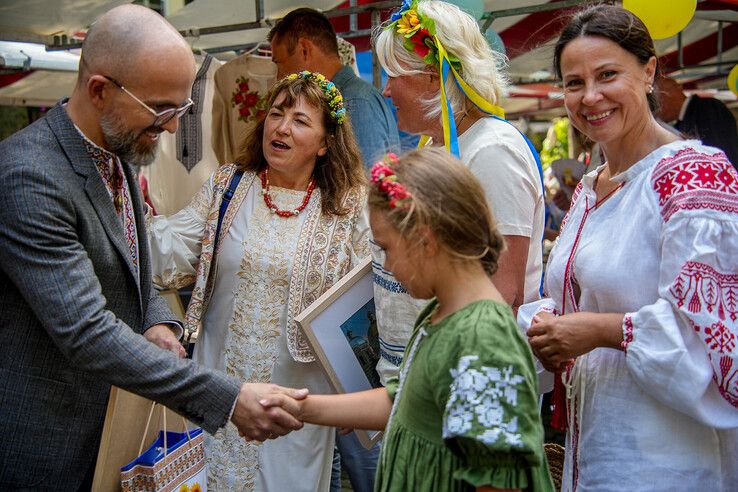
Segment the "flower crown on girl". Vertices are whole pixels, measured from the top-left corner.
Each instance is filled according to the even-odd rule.
[[[327,98],[328,104],[331,111],[331,116],[338,125],[342,125],[345,120],[346,111],[343,102],[343,98],[340,92],[333,82],[329,80],[322,74],[305,70],[298,73],[294,73],[287,76],[287,80],[292,81],[298,78],[312,80],[317,83]]]
[[[492,104],[479,95],[457,72],[462,71],[461,61],[455,54],[447,52],[445,48],[436,35],[435,20],[418,12],[418,0],[404,0],[400,9],[391,16],[391,22],[384,29],[391,30],[404,37],[403,45],[409,52],[417,54],[427,64],[437,67],[440,75],[440,90],[444,136],[444,144],[449,151],[459,159],[458,140],[456,126],[450,102],[447,95],[445,84],[447,77],[451,73],[457,85],[469,100],[482,111],[500,118],[504,118],[504,110],[500,107]],[[422,136],[418,147],[422,147],[428,142],[429,136]]]
[[[399,163],[397,155],[393,153],[387,153],[382,161],[375,162],[371,170],[371,182],[376,186],[379,191],[387,196],[389,201],[389,208],[394,209],[398,208],[403,209],[410,208],[412,200],[412,195],[402,184],[398,182],[397,177],[392,167]]]

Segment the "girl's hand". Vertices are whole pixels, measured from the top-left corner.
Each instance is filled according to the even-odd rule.
[[[547,370],[561,371],[569,360],[586,353],[598,347],[619,348],[622,340],[622,326],[623,314],[615,313],[600,314],[596,313],[579,312],[560,316],[554,316],[548,313],[539,313],[533,318],[533,322],[527,333],[531,347],[533,351]]]

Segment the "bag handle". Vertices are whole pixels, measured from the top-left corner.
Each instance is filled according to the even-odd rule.
[[[142,436],[138,453],[139,457],[142,453],[144,444],[150,425],[154,410],[157,404],[154,400],[152,403],[144,432]],[[161,404],[162,410],[164,445],[164,456],[166,457],[168,450],[167,437],[166,408]],[[192,439],[185,418],[181,416],[185,432],[188,438],[188,445],[191,445],[191,441]]]

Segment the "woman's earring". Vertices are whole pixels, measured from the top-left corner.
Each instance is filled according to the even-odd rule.
[[[654,88],[652,84],[649,84],[648,87],[647,93],[649,94],[653,94]]]

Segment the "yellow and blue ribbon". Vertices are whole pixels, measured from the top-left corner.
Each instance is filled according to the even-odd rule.
[[[440,62],[440,98],[442,102],[442,117],[444,140],[444,144],[447,150],[459,159],[458,136],[453,111],[446,91],[445,82],[448,77],[449,73],[453,74],[455,83],[469,100],[482,111],[488,114],[504,120],[504,110],[500,107],[492,104],[481,96],[468,84],[463,79],[458,73],[449,60],[447,52],[438,38],[433,36],[434,41]],[[430,137],[423,134],[419,142],[419,147],[425,146]]]

